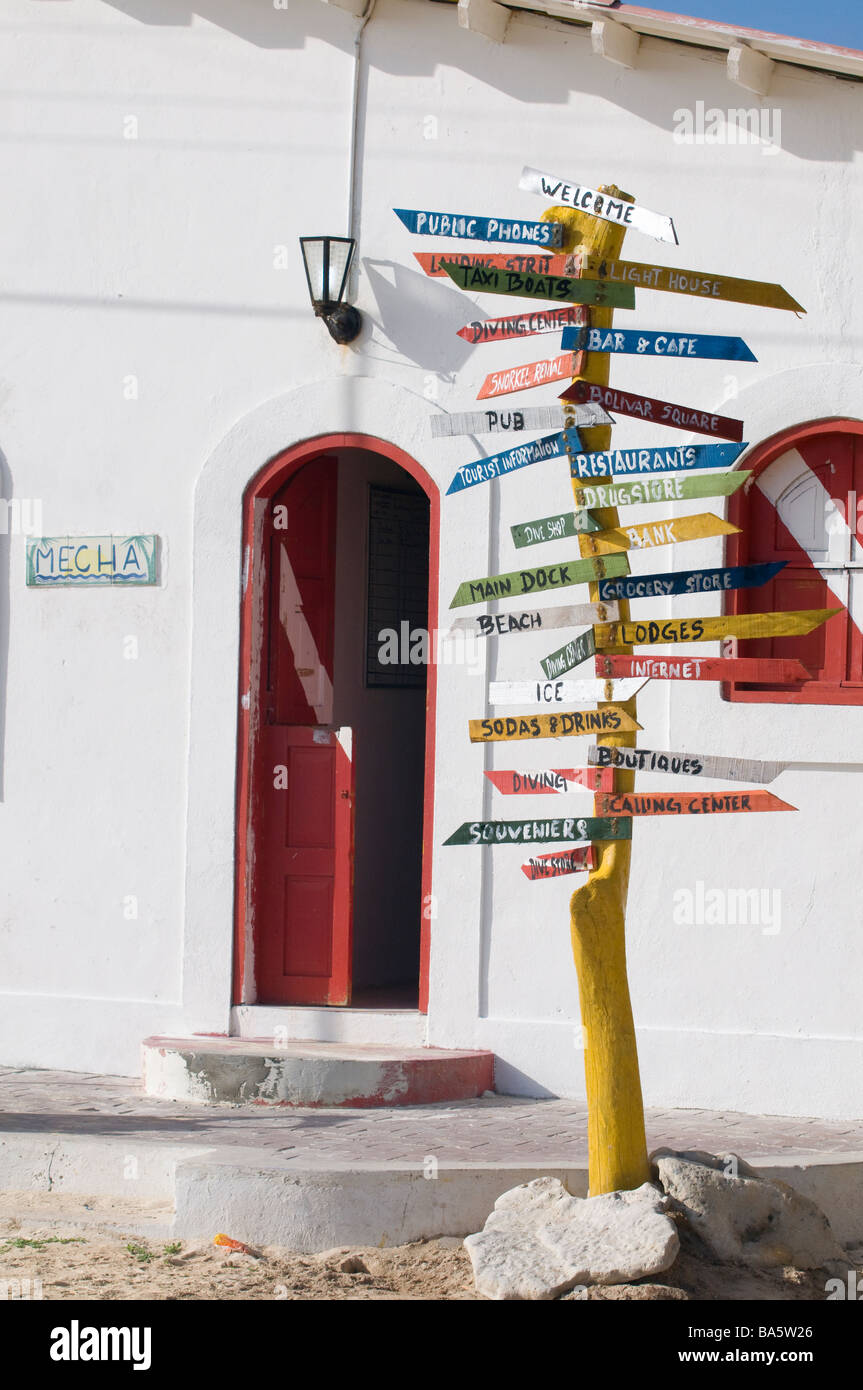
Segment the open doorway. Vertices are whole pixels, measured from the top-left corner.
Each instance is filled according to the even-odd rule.
[[[244,665],[248,662],[248,709],[241,720],[238,826],[238,1002],[278,1005],[330,1005],[408,1009],[425,1006],[429,914],[431,773],[434,677],[428,633],[435,620],[437,523],[437,492],[420,467],[390,446],[340,435],[337,445],[321,440],[274,460],[251,486],[246,500],[247,563],[250,573],[244,605]]]

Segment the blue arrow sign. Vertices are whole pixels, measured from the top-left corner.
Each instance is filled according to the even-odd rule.
[[[759,587],[772,579],[787,562],[771,562],[755,565],[705,569],[637,576],[631,575],[599,581],[599,599],[604,602],[695,593],[720,592],[742,588]]]
[[[668,446],[623,450],[570,454],[570,470],[572,478],[589,479],[639,473],[655,473],[686,472],[710,468],[731,468],[748,445],[745,441],[732,443]]]
[[[758,361],[742,338],[699,334],[686,334],[641,330],[622,330],[594,327],[568,327],[563,330],[561,350],[568,350],[663,357]]]
[[[395,208],[393,210],[407,229],[414,234],[429,235],[490,242],[501,242],[547,246],[560,246],[562,229],[560,223],[515,220],[511,219]]]
[[[498,454],[477,460],[458,469],[447,490],[447,495],[475,486],[541,461],[558,456],[579,446],[580,442],[577,430],[570,432],[563,430],[520,445]]]

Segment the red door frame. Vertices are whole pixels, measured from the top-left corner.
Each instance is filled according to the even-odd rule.
[[[381,455],[400,466],[423,488],[430,501],[428,630],[432,634],[437,631],[439,574],[440,494],[429,474],[408,454],[384,439],[355,433],[321,435],[288,448],[267,463],[251,480],[243,495],[242,549],[242,595],[239,675],[236,824],[235,937],[233,981],[233,1003],[242,1003],[251,884],[251,834],[252,827],[251,784],[253,721],[252,687],[255,628],[254,604],[256,584],[254,544],[255,504],[271,498],[291,475],[318,453],[347,448],[361,449]],[[427,682],[423,803],[423,847],[421,885],[421,932],[419,1010],[427,1013],[428,1003],[431,914],[425,910],[431,899],[434,794],[436,687],[435,645],[432,640]]]

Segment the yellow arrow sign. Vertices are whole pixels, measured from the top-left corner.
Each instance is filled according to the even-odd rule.
[[[596,649],[605,649],[622,645],[670,644],[677,642],[716,641],[731,635],[743,639],[780,637],[807,634],[843,609],[830,609],[785,611],[683,619],[621,622],[594,626]]]
[[[800,304],[778,284],[717,275],[696,271],[644,263],[602,258],[598,256],[586,256],[581,261],[580,274],[607,282],[627,284],[636,287],[684,294],[707,299],[715,299],[789,310],[799,313],[806,312]],[[548,274],[555,274],[555,270],[549,267]]]
[[[712,513],[708,512],[691,516],[626,526],[593,532],[580,537],[584,554],[601,556],[632,549],[646,548],[738,532],[740,528],[720,518]]]
[[[638,731],[642,728],[620,705],[604,704],[601,708],[590,710],[579,710],[562,713],[477,719],[469,721],[470,740],[475,743],[552,738],[592,734],[606,734]]]

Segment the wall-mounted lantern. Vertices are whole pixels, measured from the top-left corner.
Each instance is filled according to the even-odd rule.
[[[346,287],[355,247],[355,239],[348,237],[300,237],[300,242],[311,301],[316,315],[323,318],[332,337],[339,344],[351,343],[359,334],[362,324],[360,312],[353,306],[342,302]]]

